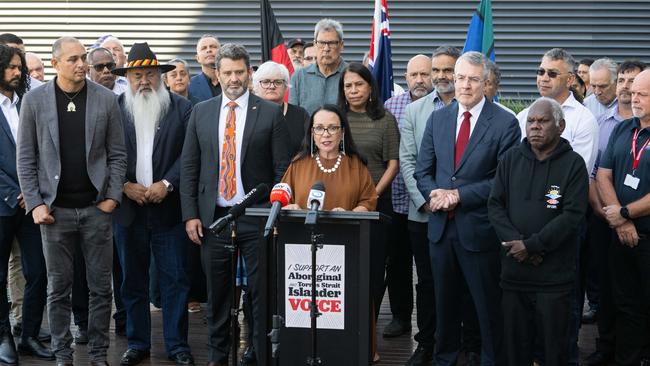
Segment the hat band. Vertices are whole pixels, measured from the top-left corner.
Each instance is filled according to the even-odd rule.
[[[159,64],[157,60],[158,59],[138,59],[140,60],[135,60],[131,61],[127,64],[127,68],[139,67],[150,66],[158,66]]]

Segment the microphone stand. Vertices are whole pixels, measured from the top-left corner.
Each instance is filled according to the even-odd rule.
[[[231,365],[235,366],[238,365],[238,349],[240,336],[239,331],[239,324],[238,320],[239,312],[239,298],[236,285],[237,269],[237,257],[239,248],[237,240],[237,234],[236,221],[234,220],[230,223],[231,235],[231,243],[225,247],[231,252],[231,278],[232,302],[230,311],[231,321],[230,327],[231,339]]]
[[[273,227],[273,234],[271,240],[271,249],[272,253],[271,258],[271,266],[273,273],[271,278],[275,280],[271,282],[271,290],[274,295],[274,297],[271,310],[273,314],[272,319],[272,330],[268,335],[272,348],[273,365],[279,366],[280,362],[280,336],[281,328],[284,324],[284,319],[280,314],[279,301],[281,297],[279,293],[280,287],[280,280],[281,270],[278,268],[279,264],[278,254],[279,256],[278,239],[279,233],[276,224]]]
[[[321,242],[323,235],[317,232],[317,228],[314,220],[314,223],[308,225],[310,229],[311,253],[311,304],[310,308],[311,328],[311,356],[307,360],[307,366],[319,366],[324,364],[318,356],[317,349],[317,319],[321,314],[316,303],[317,297],[317,273],[316,269],[317,263],[317,250],[324,248]]]

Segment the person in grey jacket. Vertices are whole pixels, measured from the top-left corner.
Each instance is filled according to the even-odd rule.
[[[111,91],[86,79],[86,50],[76,38],[62,37],[53,44],[52,64],[57,72],[56,78],[45,85],[28,93],[23,99],[18,133],[17,170],[26,206],[26,212],[31,213],[36,224],[40,225],[48,278],[48,318],[52,336],[52,349],[59,365],[73,365],[72,339],[69,328],[70,320],[70,297],[73,275],[73,260],[75,244],[80,243],[84,256],[90,293],[88,328],[90,365],[106,365],[106,354],[109,344],[108,336],[112,297],[111,278],[113,249],[112,212],[121,201],[126,165],[126,154],[120,112],[116,97]]]

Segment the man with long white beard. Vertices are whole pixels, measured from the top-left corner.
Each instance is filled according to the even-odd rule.
[[[127,90],[118,98],[123,120],[127,150],[127,173],[122,206],[116,212],[115,239],[124,276],[121,291],[127,315],[127,330],[128,348],[121,358],[121,365],[136,365],[149,356],[151,344],[151,331],[148,290],[150,257],[153,253],[160,288],[163,317],[163,331],[166,351],[169,358],[179,365],[195,365],[187,342],[188,320],[186,307],[190,285],[186,270],[186,257],[187,239],[182,221],[178,191],[180,175],[179,167],[186,126],[192,107],[190,101],[167,91],[162,82],[161,74],[174,69],[175,65],[161,65],[147,43],[135,43],[129,54],[127,66],[112,71],[115,75],[126,76],[128,83]]]

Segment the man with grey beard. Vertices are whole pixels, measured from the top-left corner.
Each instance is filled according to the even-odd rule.
[[[180,176],[179,166],[186,126],[193,106],[188,100],[167,91],[162,82],[161,74],[174,69],[175,65],[161,65],[147,43],[135,43],[132,48],[125,67],[113,70],[114,75],[125,76],[129,85],[126,90],[119,98],[127,150],[127,168],[122,205],[116,212],[115,240],[124,276],[121,291],[127,315],[127,329],[128,349],[122,356],[121,365],[136,365],[149,356],[151,332],[148,289],[150,259],[153,255],[159,281],[164,322],[163,327],[165,346],[168,357],[179,365],[195,365],[187,340],[188,320],[186,307],[190,285],[186,270],[186,254],[187,240],[181,218],[180,199],[178,192]]]

